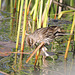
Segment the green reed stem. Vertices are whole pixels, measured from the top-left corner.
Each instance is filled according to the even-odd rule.
[[[55,13],[54,19],[56,19],[57,13],[57,7],[59,7],[55,4],[54,3],[54,8],[55,12],[54,15]],[[58,1],[59,0],[57,0],[57,1]]]
[[[75,48],[75,25],[74,27],[74,50]]]
[[[45,21],[44,19],[43,27],[46,27],[47,25],[48,14],[49,8],[50,0],[48,0],[45,8],[46,10],[45,11],[45,15],[44,13],[45,17]]]
[[[70,6],[72,6],[73,8],[74,4],[74,0],[70,0]],[[71,21],[73,18],[72,13],[69,14],[70,18]],[[72,16],[70,16],[70,15],[71,15]]]
[[[17,8],[17,12],[19,12],[20,8],[20,1],[22,0],[18,0]]]
[[[25,5],[24,18],[23,26],[22,39],[21,46],[21,50],[22,52],[24,48],[23,45],[24,45],[25,35],[26,23],[27,14],[27,10],[28,0],[25,0]]]
[[[42,18],[42,10],[43,4],[43,0],[41,0],[40,10],[39,15],[39,20],[37,15],[37,29],[40,28],[41,28],[41,24]],[[37,59],[34,60],[37,61],[38,59],[39,50],[38,49],[36,56],[37,54]],[[35,56],[35,58],[36,58],[36,57]]]
[[[31,3],[32,0],[30,0],[28,5],[27,12],[27,16],[29,14],[29,10]]]
[[[22,0],[18,0],[17,9],[17,13],[16,24],[16,32],[14,33],[17,33],[18,25],[18,21],[20,8],[20,1]]]
[[[53,15],[55,12],[53,6],[54,8],[54,4],[52,2],[50,13],[50,18],[53,18],[54,20],[54,15]]]
[[[17,0],[15,0],[14,3],[14,14],[16,11]]]
[[[39,0],[36,0],[35,3],[35,8],[33,18],[34,22],[36,20],[37,10]]]
[[[10,0],[10,11],[12,19],[10,21],[10,31],[11,31],[10,35],[12,35],[12,33],[13,29],[12,31],[13,27],[12,25],[13,19],[13,2],[14,1]]]
[[[20,34],[20,32],[21,22],[22,18],[23,6],[24,0],[21,0],[21,4],[20,11],[19,22],[17,34],[16,47],[16,53],[18,49],[19,38]],[[17,54],[15,54],[15,64],[16,62]]]
[[[38,27],[39,22],[38,15],[37,16],[37,29]]]
[[[43,4],[43,0],[41,0],[40,10],[39,15],[39,22],[37,26],[37,28],[41,28],[41,24],[42,18],[42,12]]]
[[[22,38],[21,47],[21,51],[22,53],[24,49],[24,45],[25,35],[26,24],[27,14],[27,10],[28,0],[25,0],[25,5],[24,18],[23,27]],[[22,55],[21,53],[20,58],[19,64],[23,63],[22,62]]]
[[[74,6],[74,0],[70,0],[70,6]]]
[[[74,11],[74,16],[72,25],[70,35],[67,46],[65,54],[65,57],[64,58],[66,59],[68,55],[69,48],[72,36],[75,25],[75,13]]]
[[[34,5],[31,11],[30,10],[30,15],[32,15],[34,11],[35,7],[35,3]]]
[[[0,1],[0,11],[1,9],[1,0]]]
[[[35,8],[34,12],[33,19],[34,22],[32,23],[34,23],[32,27],[32,32],[34,32],[35,27],[35,23],[37,15],[37,11],[38,5],[39,0],[35,0]]]
[[[17,52],[19,40],[20,30],[22,17],[23,7],[24,0],[21,0],[21,4],[20,11],[19,22],[17,35],[16,46],[16,50]]]

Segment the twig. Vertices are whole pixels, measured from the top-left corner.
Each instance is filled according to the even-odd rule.
[[[53,1],[53,3],[63,7],[66,7],[70,9],[75,10],[75,8],[74,8],[70,6],[68,6],[64,4],[58,2],[54,0]]]
[[[32,57],[39,49],[40,47],[44,45],[44,42],[42,42],[33,52],[30,56],[26,61],[27,64],[28,62]]]
[[[29,54],[33,52],[32,51],[30,52],[0,52],[0,54],[6,54],[4,53],[11,54],[11,53],[18,54],[16,53],[23,54],[21,53],[25,54]]]
[[[40,54],[41,50],[40,50],[37,56],[37,53],[36,56],[34,66],[36,66],[37,61]]]

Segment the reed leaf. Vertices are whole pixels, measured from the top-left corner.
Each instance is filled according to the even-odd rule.
[[[66,13],[75,12],[75,10],[66,10],[68,11],[63,11],[58,15],[58,19],[60,19],[62,15]]]

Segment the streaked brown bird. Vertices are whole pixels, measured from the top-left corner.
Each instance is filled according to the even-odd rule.
[[[56,38],[59,36],[62,36],[64,32],[62,32],[61,28],[58,26],[49,26],[51,27],[40,28],[36,30],[31,34],[26,37],[26,44],[31,47],[36,46],[38,46],[36,45],[42,42],[44,42],[44,44],[48,44],[49,46],[50,42],[51,42]],[[54,61],[54,59],[51,54],[48,54],[47,52],[47,48],[44,46],[43,45],[41,49],[43,53],[43,57],[45,54],[45,57],[50,56]]]
[[[38,44],[36,43],[39,43],[44,42],[44,43],[49,45],[50,43],[51,42],[56,38],[59,36],[61,36],[63,33],[60,28],[59,26],[49,26],[51,27],[40,28],[36,30],[31,34],[26,37],[26,44],[31,47],[33,47],[33,46]]]

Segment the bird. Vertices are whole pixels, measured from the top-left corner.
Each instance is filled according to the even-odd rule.
[[[26,44],[31,47],[36,46],[38,45],[36,44],[40,44],[41,42],[45,42],[44,43],[49,45],[50,43],[51,42],[56,38],[59,36],[63,36],[61,35],[65,32],[62,32],[60,27],[58,26],[52,26],[48,27],[40,28],[36,30],[32,33],[27,36],[26,39]]]
[[[26,43],[29,47],[33,48],[35,46],[37,48],[39,47],[37,46],[43,42],[44,43],[40,48],[39,50],[41,51],[39,52],[38,57],[40,55],[44,56],[42,58],[44,64],[44,62],[46,57],[49,57],[53,59],[53,63],[54,61],[54,55],[58,55],[57,54],[53,52],[49,52],[46,50],[48,50],[45,45],[47,44],[48,45],[52,42],[54,42],[52,41],[60,36],[66,35],[64,34],[66,33],[62,30],[61,26],[49,26],[51,27],[46,27],[37,29],[32,33],[26,36]],[[37,59],[35,60],[35,64],[36,66]],[[35,50],[36,50],[36,49],[35,48]],[[34,52],[34,51],[33,50],[33,52]],[[30,55],[30,57],[31,57],[31,56]]]
[[[47,48],[46,49],[45,44],[49,45],[51,41],[52,42],[55,38],[58,38],[58,36],[62,36],[64,33],[61,28],[62,27],[56,26],[52,26],[48,27],[40,28],[36,30],[32,33],[27,36],[26,39],[26,43],[29,47],[33,48],[33,46],[36,46],[37,48],[38,44],[39,44],[43,42],[44,42],[44,46],[41,47],[42,54],[46,57],[50,56],[53,60],[54,62],[54,59],[52,55],[51,54],[50,52],[48,55]]]

